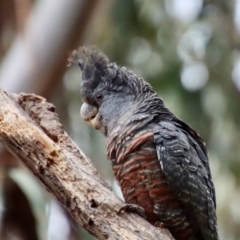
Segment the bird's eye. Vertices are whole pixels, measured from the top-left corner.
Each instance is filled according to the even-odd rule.
[[[102,94],[98,94],[96,97],[97,100],[102,100],[103,99],[103,95]]]

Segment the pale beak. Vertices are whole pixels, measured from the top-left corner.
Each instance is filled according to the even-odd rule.
[[[92,105],[88,104],[84,102],[81,108],[80,113],[81,116],[83,120],[84,120],[90,125],[96,129],[101,131],[102,133],[106,135],[106,130],[102,125],[101,121],[100,120],[100,116],[98,110],[98,108]]]
[[[87,121],[87,122],[93,119],[94,119],[98,112],[98,110],[95,106],[88,104],[84,102],[81,107],[80,114],[83,120]]]

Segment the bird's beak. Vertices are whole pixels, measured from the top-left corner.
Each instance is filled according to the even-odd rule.
[[[83,119],[84,120],[88,122],[89,121],[93,119],[97,115],[98,111],[98,110],[95,106],[88,104],[84,102],[82,106],[81,107],[80,114]]]
[[[98,109],[94,106],[84,102],[82,106],[81,107],[80,114],[83,120],[87,122],[88,124],[97,129],[100,129],[100,123],[98,117]]]

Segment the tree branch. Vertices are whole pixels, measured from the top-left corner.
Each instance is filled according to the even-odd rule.
[[[167,230],[156,228],[137,215],[125,213],[119,216],[117,212],[123,204],[121,200],[117,198],[99,175],[91,162],[68,136],[64,131],[56,113],[53,105],[46,102],[44,98],[34,95],[21,94],[8,96],[3,90],[0,90],[0,140],[7,148],[11,152],[25,163],[25,164],[56,198],[60,201],[78,223],[99,239],[140,239],[144,239],[148,240],[155,239],[169,240],[172,239]]]

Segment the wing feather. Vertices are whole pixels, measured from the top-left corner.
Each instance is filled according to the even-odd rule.
[[[214,187],[211,176],[208,160],[206,153],[186,130],[187,129],[182,129],[177,125],[180,123],[168,122],[162,121],[154,127],[154,140],[156,147],[156,149],[162,170],[166,176],[168,184],[178,193],[177,195],[179,199],[183,204],[186,210],[187,214],[191,220],[197,232],[199,232],[203,239],[214,240],[218,239],[216,223],[216,204]]]

